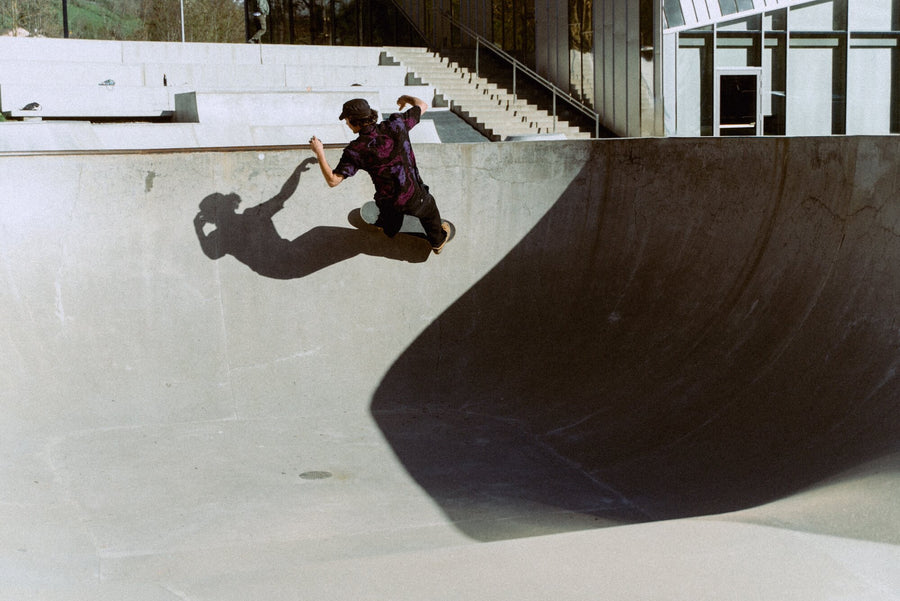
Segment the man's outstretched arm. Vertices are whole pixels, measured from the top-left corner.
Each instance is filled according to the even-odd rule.
[[[417,106],[420,108],[421,114],[424,114],[429,107],[429,105],[424,101],[418,98],[408,95],[403,95],[397,100],[398,107],[402,110],[404,106],[408,104],[412,106]]]
[[[329,187],[335,187],[343,181],[344,177],[334,173],[327,160],[324,153],[324,148],[323,144],[317,137],[313,136],[310,140],[310,146],[317,159],[323,176]]]

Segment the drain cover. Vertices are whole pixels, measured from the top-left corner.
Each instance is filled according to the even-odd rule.
[[[300,474],[300,478],[308,480],[317,480],[331,478],[332,474],[327,471],[308,471]]]

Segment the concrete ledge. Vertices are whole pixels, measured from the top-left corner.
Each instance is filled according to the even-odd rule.
[[[0,58],[0,84],[5,85],[13,84],[26,86],[45,85],[95,85],[107,80],[114,80],[118,86],[145,86],[144,69],[139,65],[124,65],[118,62],[85,62],[72,60],[68,61],[52,62],[41,60],[11,60],[3,54]],[[161,77],[157,85],[162,85]]]
[[[142,64],[130,64],[95,62],[81,62],[11,61],[0,58],[0,84],[31,85],[93,85],[111,79],[118,86],[151,86],[190,87],[195,89],[238,90],[329,88],[350,87],[356,85],[372,87],[406,85],[406,69],[398,66],[316,65],[255,64],[179,63],[153,62]]]
[[[406,85],[406,68],[397,66],[374,66],[378,63],[369,66],[349,65],[286,65],[285,70],[285,79],[287,88],[304,89],[308,87],[333,89],[358,85],[366,87],[389,86],[401,86]]]
[[[151,63],[194,63],[235,65],[248,64],[261,64],[260,53],[260,47],[256,45],[238,44],[191,43],[169,42],[122,42],[122,62],[128,64]]]
[[[2,37],[0,41],[0,55],[4,60],[17,61],[30,61],[37,60],[51,62],[81,61],[130,64],[149,63],[260,64],[322,66],[357,66],[378,65],[381,52],[381,47],[330,46],[314,45],[269,45],[129,41],[85,40],[50,38],[30,38]]]
[[[31,86],[1,85],[0,90],[0,110],[14,118],[117,118],[138,117],[155,118],[172,113],[173,107],[168,89],[139,86],[105,86],[97,85],[75,86]],[[40,104],[40,109],[33,111],[22,110],[23,107],[34,102]]]
[[[208,125],[197,123],[122,123],[94,124],[82,121],[27,122],[0,122],[0,152],[40,152],[106,150],[138,150],[231,147],[281,146],[305,145],[314,134],[326,144],[345,144],[356,137],[345,124],[336,122],[280,126],[258,126],[242,124],[221,125],[217,124]],[[424,120],[410,132],[410,140],[416,144],[442,143],[433,121]]]
[[[49,38],[25,38],[1,37],[0,42],[0,56],[7,61],[69,62],[73,61],[126,64],[157,63],[192,63],[237,65],[246,64],[299,65],[323,67],[352,66],[375,66],[379,64],[381,47],[324,46],[306,45],[263,45],[163,42],[89,40]]]
[[[175,122],[225,123],[250,123],[260,126],[282,126],[289,124],[329,123],[338,119],[342,103],[354,97],[365,98],[374,109],[384,113],[396,111],[396,100],[400,95],[409,94],[428,100],[434,89],[427,86],[409,86],[403,87],[377,89],[365,88],[349,88],[345,90],[264,92],[251,93],[226,91],[208,92],[186,92],[175,95]]]
[[[23,61],[66,62],[77,61],[103,63],[122,63],[122,42],[114,41],[83,40],[48,38],[34,38],[8,37],[0,36],[0,56],[5,61]]]
[[[188,92],[175,95],[175,122],[230,123],[252,123],[260,126],[306,123],[322,123],[337,120],[341,105],[348,97],[346,93],[332,92],[269,92],[247,93],[224,91],[217,92]],[[370,103],[377,99],[376,95],[370,93],[367,99]]]
[[[145,85],[162,85],[164,78],[168,86],[189,87],[198,91],[206,90],[253,91],[303,90],[307,88],[338,89],[358,85],[370,87],[387,86],[402,86],[406,84],[406,70],[401,67],[302,65],[283,65],[275,64],[253,65],[227,65],[195,63],[148,63],[143,66]]]
[[[164,80],[169,87],[186,87],[199,90],[205,89],[224,90],[283,89],[285,85],[285,68],[281,65],[237,64],[175,63],[153,62],[142,65],[145,85],[163,85]]]
[[[344,66],[378,66],[381,52],[381,47],[328,46],[306,45],[263,45],[258,46],[262,64],[286,64],[329,67]]]
[[[562,133],[549,133],[547,134],[528,134],[510,135],[505,137],[504,141],[513,142],[534,141],[565,140],[567,139],[566,135]]]
[[[0,122],[0,152],[22,152],[67,150],[100,148],[99,142],[91,123],[86,122]]]

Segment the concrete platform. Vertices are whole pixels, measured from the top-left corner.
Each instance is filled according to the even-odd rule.
[[[408,94],[421,98],[430,103],[434,90],[428,86],[398,86],[394,87],[366,88],[362,87],[355,88],[300,91],[264,91],[253,93],[224,91],[184,92],[175,95],[175,120],[179,122],[192,122],[223,125],[230,124],[251,124],[257,126],[275,126],[337,123],[344,102],[352,98],[365,98],[374,110],[389,114],[398,110],[396,102],[400,96]]]
[[[8,59],[4,56],[0,56],[0,86],[15,85],[23,87],[28,86],[41,86],[50,84],[58,86],[77,86],[96,85],[107,80],[114,80],[118,86],[145,86],[144,69],[142,65],[127,65],[110,62],[90,62],[73,60],[54,63],[37,59],[17,61]],[[162,87],[162,78],[152,80],[157,85]]]
[[[190,63],[240,65],[264,64],[283,65],[317,65],[328,64],[364,66],[378,65],[381,49],[376,47],[271,45],[125,41],[4,37],[0,38],[0,55],[3,61],[42,61],[53,63],[77,61],[81,62],[135,64],[152,63]]]
[[[345,144],[356,137],[347,126],[338,122],[275,126],[258,126],[234,124],[160,123],[121,123],[95,124],[84,122],[61,121],[57,122],[8,122],[0,125],[0,152],[35,152],[184,149],[289,146],[304,144],[314,135],[327,144]],[[430,119],[424,119],[409,135],[413,143],[422,144],[442,143],[437,122]],[[464,128],[465,124],[454,123],[449,129],[451,135]],[[442,122],[440,129],[447,131],[448,127]]]
[[[431,145],[417,147],[418,161],[444,216],[457,226],[457,236],[439,257],[414,237],[394,239],[355,226],[352,212],[373,194],[364,174],[328,190],[307,151],[153,152],[0,156],[0,321],[0,410],[0,598],[5,601],[394,599],[591,600],[896,600],[900,595],[900,422],[897,319],[900,264],[897,152],[893,137],[819,139],[691,139]],[[200,201],[241,199],[239,224],[204,250],[194,223]],[[251,208],[272,199],[286,204],[269,221]]]
[[[174,110],[173,92],[163,87],[107,85],[92,84],[75,86],[60,86],[10,85],[0,84],[0,109],[4,114],[13,118],[70,119],[154,118],[171,117]],[[34,111],[21,109],[32,102],[38,103],[41,109]]]
[[[294,90],[302,91],[307,89],[328,90],[347,88],[352,86],[375,87],[401,87],[405,85],[406,71],[402,67],[369,65],[370,66],[268,64],[262,65],[237,65],[158,63],[144,63],[143,68],[143,78],[147,85],[161,85],[165,78],[167,85],[202,91],[229,90],[255,92],[263,91]]]
[[[9,122],[0,124],[0,152],[43,152],[117,150],[139,150],[290,146],[304,144],[314,135],[327,144],[345,144],[356,137],[346,125],[335,120],[324,123],[273,125],[255,125],[227,123],[93,123],[74,121]],[[429,112],[419,125],[410,132],[411,142],[418,144],[484,141],[474,130],[445,111]]]

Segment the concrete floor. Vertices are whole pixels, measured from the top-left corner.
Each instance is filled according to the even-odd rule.
[[[328,190],[305,149],[279,151],[0,155],[0,357],[0,600],[176,601],[349,599],[900,600],[900,380],[898,376],[898,161],[894,138],[627,140],[419,146],[416,155],[442,211],[457,226],[457,237],[439,257],[414,237],[391,240],[354,225],[353,211],[372,195],[364,174]],[[215,194],[240,196],[242,218],[219,236],[220,259],[204,255],[193,223],[200,201]],[[274,197],[287,200],[271,221],[253,218],[253,207]]]

